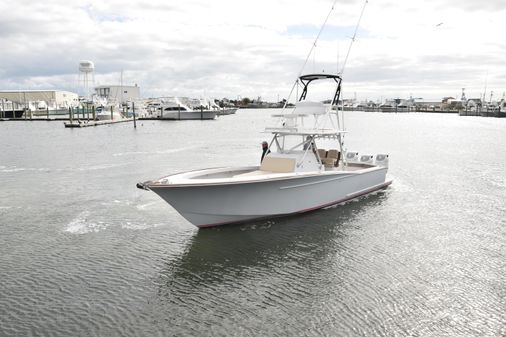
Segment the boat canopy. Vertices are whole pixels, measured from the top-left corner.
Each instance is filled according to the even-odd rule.
[[[333,74],[307,74],[299,77],[298,82],[303,88],[302,94],[292,110],[285,109],[280,113],[272,115],[279,118],[277,125],[265,128],[265,132],[271,133],[277,136],[294,136],[329,137],[336,138],[340,135],[346,132],[340,129],[340,124],[338,118],[338,111],[333,109],[337,104],[341,90],[341,76]],[[314,81],[329,80],[337,85],[330,105],[319,101],[306,100],[309,85]]]
[[[341,78],[339,75],[331,74],[307,74],[299,77],[300,80],[307,80],[309,81],[323,79],[329,79],[341,80]]]
[[[264,132],[266,132],[282,136],[290,135],[305,136],[317,136],[326,137],[335,136],[347,133],[347,131],[331,129],[313,129],[309,128],[301,129],[292,129],[281,127],[280,128],[274,127],[266,127]]]
[[[332,100],[331,105],[337,105],[341,91],[341,85],[342,79],[339,75],[331,74],[309,74],[305,75],[301,75],[298,79],[303,85],[303,90],[301,95],[299,98],[299,102],[305,100],[308,92],[308,87],[310,83],[316,80],[320,80],[333,79],[337,84],[337,88],[335,92]]]

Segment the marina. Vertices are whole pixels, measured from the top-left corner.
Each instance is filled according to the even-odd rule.
[[[410,100],[390,100],[394,103],[357,102],[356,100],[342,99],[337,106],[340,111],[361,111],[383,113],[440,113],[457,114],[461,116],[502,117],[506,116],[506,99],[486,104],[482,102],[476,105],[476,98],[465,104],[447,99],[419,102],[404,103]],[[137,113],[139,119],[154,120],[158,119],[167,120],[211,120],[221,116],[232,115],[239,109],[249,109],[259,105],[265,108],[279,108],[281,104],[255,101],[249,105],[217,106],[211,108],[207,105],[200,105],[200,99],[188,99],[198,103],[193,107],[183,103],[172,103],[166,102],[161,113],[161,103],[167,98],[159,98],[137,99]],[[82,119],[92,119],[92,109],[103,109],[106,118],[109,114],[111,107],[117,112],[131,116],[132,112],[131,106],[126,109],[122,107],[110,105],[106,107],[99,104],[78,105],[74,107],[55,110],[47,107],[36,110],[26,109],[24,103],[4,102],[5,111],[0,108],[0,120],[70,120],[70,113]]]

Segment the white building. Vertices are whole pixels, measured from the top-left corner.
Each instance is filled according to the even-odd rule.
[[[47,109],[52,111],[59,110],[65,110],[71,107],[75,107],[79,105],[79,97],[77,93],[67,91],[53,90],[17,90],[15,91],[0,91],[0,111],[4,112],[11,111],[22,111],[27,110],[34,111],[41,110],[46,111]]]
[[[107,99],[108,101],[125,102],[130,101],[134,101],[140,99],[140,88],[136,85],[132,86],[120,85],[103,85],[95,87],[95,93],[98,97]]]

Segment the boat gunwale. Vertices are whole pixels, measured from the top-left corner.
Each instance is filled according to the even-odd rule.
[[[183,176],[187,174],[201,171],[205,171],[208,169],[190,171],[178,173],[161,178],[155,181],[146,182],[146,186],[150,189],[165,188],[192,187],[211,186],[219,186],[245,184],[249,184],[267,182],[298,179],[320,176],[325,177],[337,175],[359,175],[379,170],[388,170],[388,167],[373,165],[369,165],[361,169],[350,171],[336,170],[319,172],[321,171],[302,172],[279,173],[271,172],[265,175],[255,176],[251,179],[243,179],[252,177],[232,178],[216,178],[203,181],[205,179],[185,178],[181,179],[183,183],[162,183],[161,181],[170,177],[174,177],[179,175]],[[261,179],[257,179],[260,177],[264,177]],[[359,164],[365,166],[366,164]]]

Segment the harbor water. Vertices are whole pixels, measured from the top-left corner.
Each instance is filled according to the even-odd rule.
[[[346,148],[364,153],[389,153],[391,186],[386,190],[346,204],[297,216],[198,230],[153,193],[135,188],[136,183],[172,173],[206,167],[258,164],[261,153],[260,142],[270,136],[261,133],[274,110],[239,110],[236,114],[209,121],[138,121],[136,130],[131,122],[83,129],[66,129],[61,122],[0,122],[0,336],[506,336],[506,119],[467,117],[449,114],[346,112]]]

